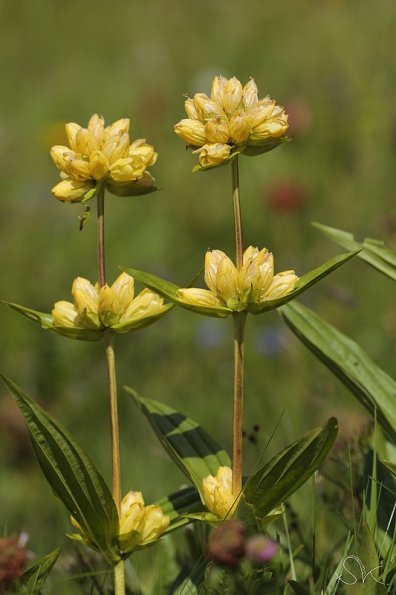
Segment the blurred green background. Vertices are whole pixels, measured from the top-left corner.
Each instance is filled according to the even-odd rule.
[[[393,0],[287,0],[280,2],[217,0],[107,1],[0,0],[1,88],[0,98],[1,298],[47,312],[57,299],[69,299],[72,280],[78,275],[96,280],[95,213],[83,231],[79,232],[80,205],[64,205],[52,198],[51,189],[59,175],[49,156],[50,146],[64,143],[63,123],[72,120],[84,125],[95,111],[109,123],[121,117],[131,117],[131,138],[145,137],[160,153],[153,172],[161,191],[143,198],[107,197],[107,279],[114,280],[121,264],[153,272],[183,285],[201,268],[207,247],[233,252],[233,228],[229,168],[192,175],[195,160],[171,129],[184,116],[183,95],[209,91],[213,75],[236,76],[244,83],[253,75],[261,97],[269,94],[289,112],[293,142],[261,157],[240,159],[245,245],[266,246],[275,253],[276,271],[293,268],[301,274],[337,253],[337,248],[310,226],[312,219],[352,231],[360,239],[366,235],[382,238],[396,249],[395,166],[396,136],[396,55],[394,50],[396,5]],[[148,502],[178,488],[185,480],[166,456],[142,416],[121,388],[127,383],[144,396],[159,399],[197,419],[229,449],[232,388],[232,321],[214,320],[175,308],[168,316],[146,329],[120,338],[117,345],[120,394],[123,490],[142,489]],[[282,414],[283,418],[271,448],[281,447],[331,414],[338,413],[343,433],[356,433],[365,418],[345,389],[302,348],[274,313],[248,320],[246,359],[246,429],[248,436],[254,424],[261,425],[256,446],[246,439],[246,463],[250,466]],[[108,411],[102,344],[75,342],[42,330],[4,307],[1,311],[1,369],[37,399],[71,430],[107,478],[110,474]],[[10,533],[27,531],[30,550],[42,555],[59,544],[69,526],[67,516],[50,492],[32,456],[24,425],[5,389],[0,392],[0,526]],[[309,292],[303,301],[361,344],[379,364],[392,373],[396,332],[396,306],[391,283],[356,259]]]

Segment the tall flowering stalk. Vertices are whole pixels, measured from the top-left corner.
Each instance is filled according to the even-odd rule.
[[[237,500],[242,490],[243,452],[242,448],[244,384],[244,341],[247,303],[254,293],[257,301],[257,284],[266,290],[271,289],[273,266],[261,268],[256,258],[258,250],[251,249],[244,259],[238,159],[239,154],[256,155],[270,150],[287,140],[284,135],[288,127],[287,116],[281,107],[268,97],[259,100],[257,86],[252,78],[244,87],[235,76],[228,80],[220,75],[213,79],[210,97],[203,93],[198,93],[192,98],[186,98],[185,107],[188,117],[175,125],[175,132],[198,154],[199,162],[193,171],[203,170],[231,163],[232,191],[236,252],[235,267],[220,255],[209,257],[209,263],[205,280],[210,290],[182,290],[179,294],[181,301],[215,307],[224,305],[233,310],[234,344],[233,448],[232,469],[232,495]],[[298,280],[293,271],[287,271],[283,281],[283,294],[293,290]],[[271,297],[278,297],[275,292],[268,291]]]

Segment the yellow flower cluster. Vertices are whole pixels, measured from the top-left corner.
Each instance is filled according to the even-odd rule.
[[[188,118],[182,120],[173,127],[175,131],[190,147],[199,147],[195,152],[199,154],[199,163],[201,167],[215,167],[230,159],[235,151],[252,155],[272,149],[280,143],[288,127],[287,116],[282,108],[268,97],[259,100],[257,86],[252,78],[243,88],[241,82],[235,77],[228,80],[222,76],[217,76],[213,79],[210,97],[203,93],[196,93],[193,98],[188,98],[185,103],[185,108]]]
[[[133,531],[137,532],[139,535],[136,545],[143,546],[148,544],[158,539],[166,530],[170,523],[170,517],[164,514],[160,506],[156,505],[149,505],[145,506],[143,497],[141,492],[135,492],[129,491],[121,502],[120,521],[120,537]]]
[[[226,307],[236,311],[249,310],[249,305],[259,305],[267,301],[277,299],[286,295],[294,289],[299,278],[292,269],[274,275],[274,261],[272,253],[265,248],[261,250],[250,245],[244,252],[242,267],[238,270],[226,254],[219,250],[207,251],[205,258],[205,283],[209,289],[191,288],[179,289],[177,293],[178,299],[181,303],[201,305],[209,308]]]
[[[123,272],[116,280],[110,288],[107,284],[101,288],[97,284],[93,285],[86,279],[78,276],[74,281],[72,287],[73,303],[64,300],[56,302],[52,311],[53,324],[55,328],[88,329],[101,332],[106,328],[122,333],[148,324],[153,320],[166,312],[170,306],[163,306],[163,298],[147,289],[142,290],[134,299],[134,278]]]
[[[89,120],[88,127],[84,128],[74,122],[66,123],[66,134],[70,146],[53,146],[51,150],[51,156],[56,165],[60,169],[63,180],[52,189],[53,194],[61,201],[74,202],[80,202],[88,192],[99,184],[105,183],[107,188],[114,194],[129,195],[144,193],[154,188],[154,179],[146,169],[154,164],[157,158],[157,154],[152,146],[146,143],[143,138],[130,143],[129,134],[130,120],[126,118],[118,120],[109,126],[104,127],[104,119],[95,113]]]
[[[216,475],[217,476],[210,475],[202,480],[202,488],[205,504],[209,511],[223,519],[232,517],[237,507],[240,496],[236,499],[232,493],[232,470],[228,467],[224,466],[220,466]]]

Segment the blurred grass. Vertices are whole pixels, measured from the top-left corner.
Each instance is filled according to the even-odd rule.
[[[47,152],[52,145],[64,142],[63,123],[70,120],[85,124],[94,111],[103,114],[108,123],[120,117],[132,117],[132,138],[144,136],[159,150],[159,160],[153,171],[161,191],[145,198],[127,199],[107,196],[107,275],[112,281],[120,264],[148,270],[182,284],[202,267],[204,252],[209,247],[233,252],[233,228],[228,168],[192,175],[194,160],[171,130],[173,124],[183,117],[183,94],[209,90],[212,75],[255,77],[261,97],[269,93],[291,113],[295,141],[263,157],[240,159],[245,243],[268,247],[274,252],[277,270],[294,267],[300,274],[336,253],[338,249],[309,226],[311,219],[353,231],[357,238],[367,235],[383,238],[396,249],[396,209],[394,205],[396,132],[394,37],[396,33],[394,0],[304,0],[273,3],[202,0],[198,3],[178,0],[69,2],[0,0],[0,66],[3,87],[0,95],[1,219],[1,298],[48,312],[57,299],[68,299],[74,276],[96,277],[94,217],[80,234],[77,219],[83,208],[59,204],[49,191],[59,178]],[[142,489],[148,502],[174,490],[184,480],[165,455],[121,385],[130,384],[144,396],[161,399],[191,415],[230,448],[232,373],[231,322],[203,318],[175,309],[156,325],[118,340],[123,477],[124,490]],[[102,346],[69,341],[44,331],[2,308],[0,353],[2,370],[37,398],[73,432],[108,478],[110,469],[107,406]],[[346,427],[354,400],[298,343],[272,312],[265,317],[251,317],[248,322],[246,432],[259,422],[262,446],[285,409],[274,447],[292,439],[337,409]],[[3,390],[0,397],[0,526],[11,532],[28,531],[33,552],[46,553],[60,542],[68,521],[51,495],[26,445],[26,437],[9,397]],[[360,262],[351,262],[309,293],[304,301],[360,343],[391,374],[396,333],[396,310],[391,283]],[[302,202],[287,210],[279,199],[280,183],[301,191]],[[246,457],[252,465],[258,449],[247,440]]]

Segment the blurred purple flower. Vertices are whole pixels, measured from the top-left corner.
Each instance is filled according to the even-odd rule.
[[[259,534],[250,537],[246,540],[245,545],[245,554],[248,559],[252,562],[258,564],[266,562],[270,560],[275,556],[277,549],[277,545],[274,541],[263,535]]]

